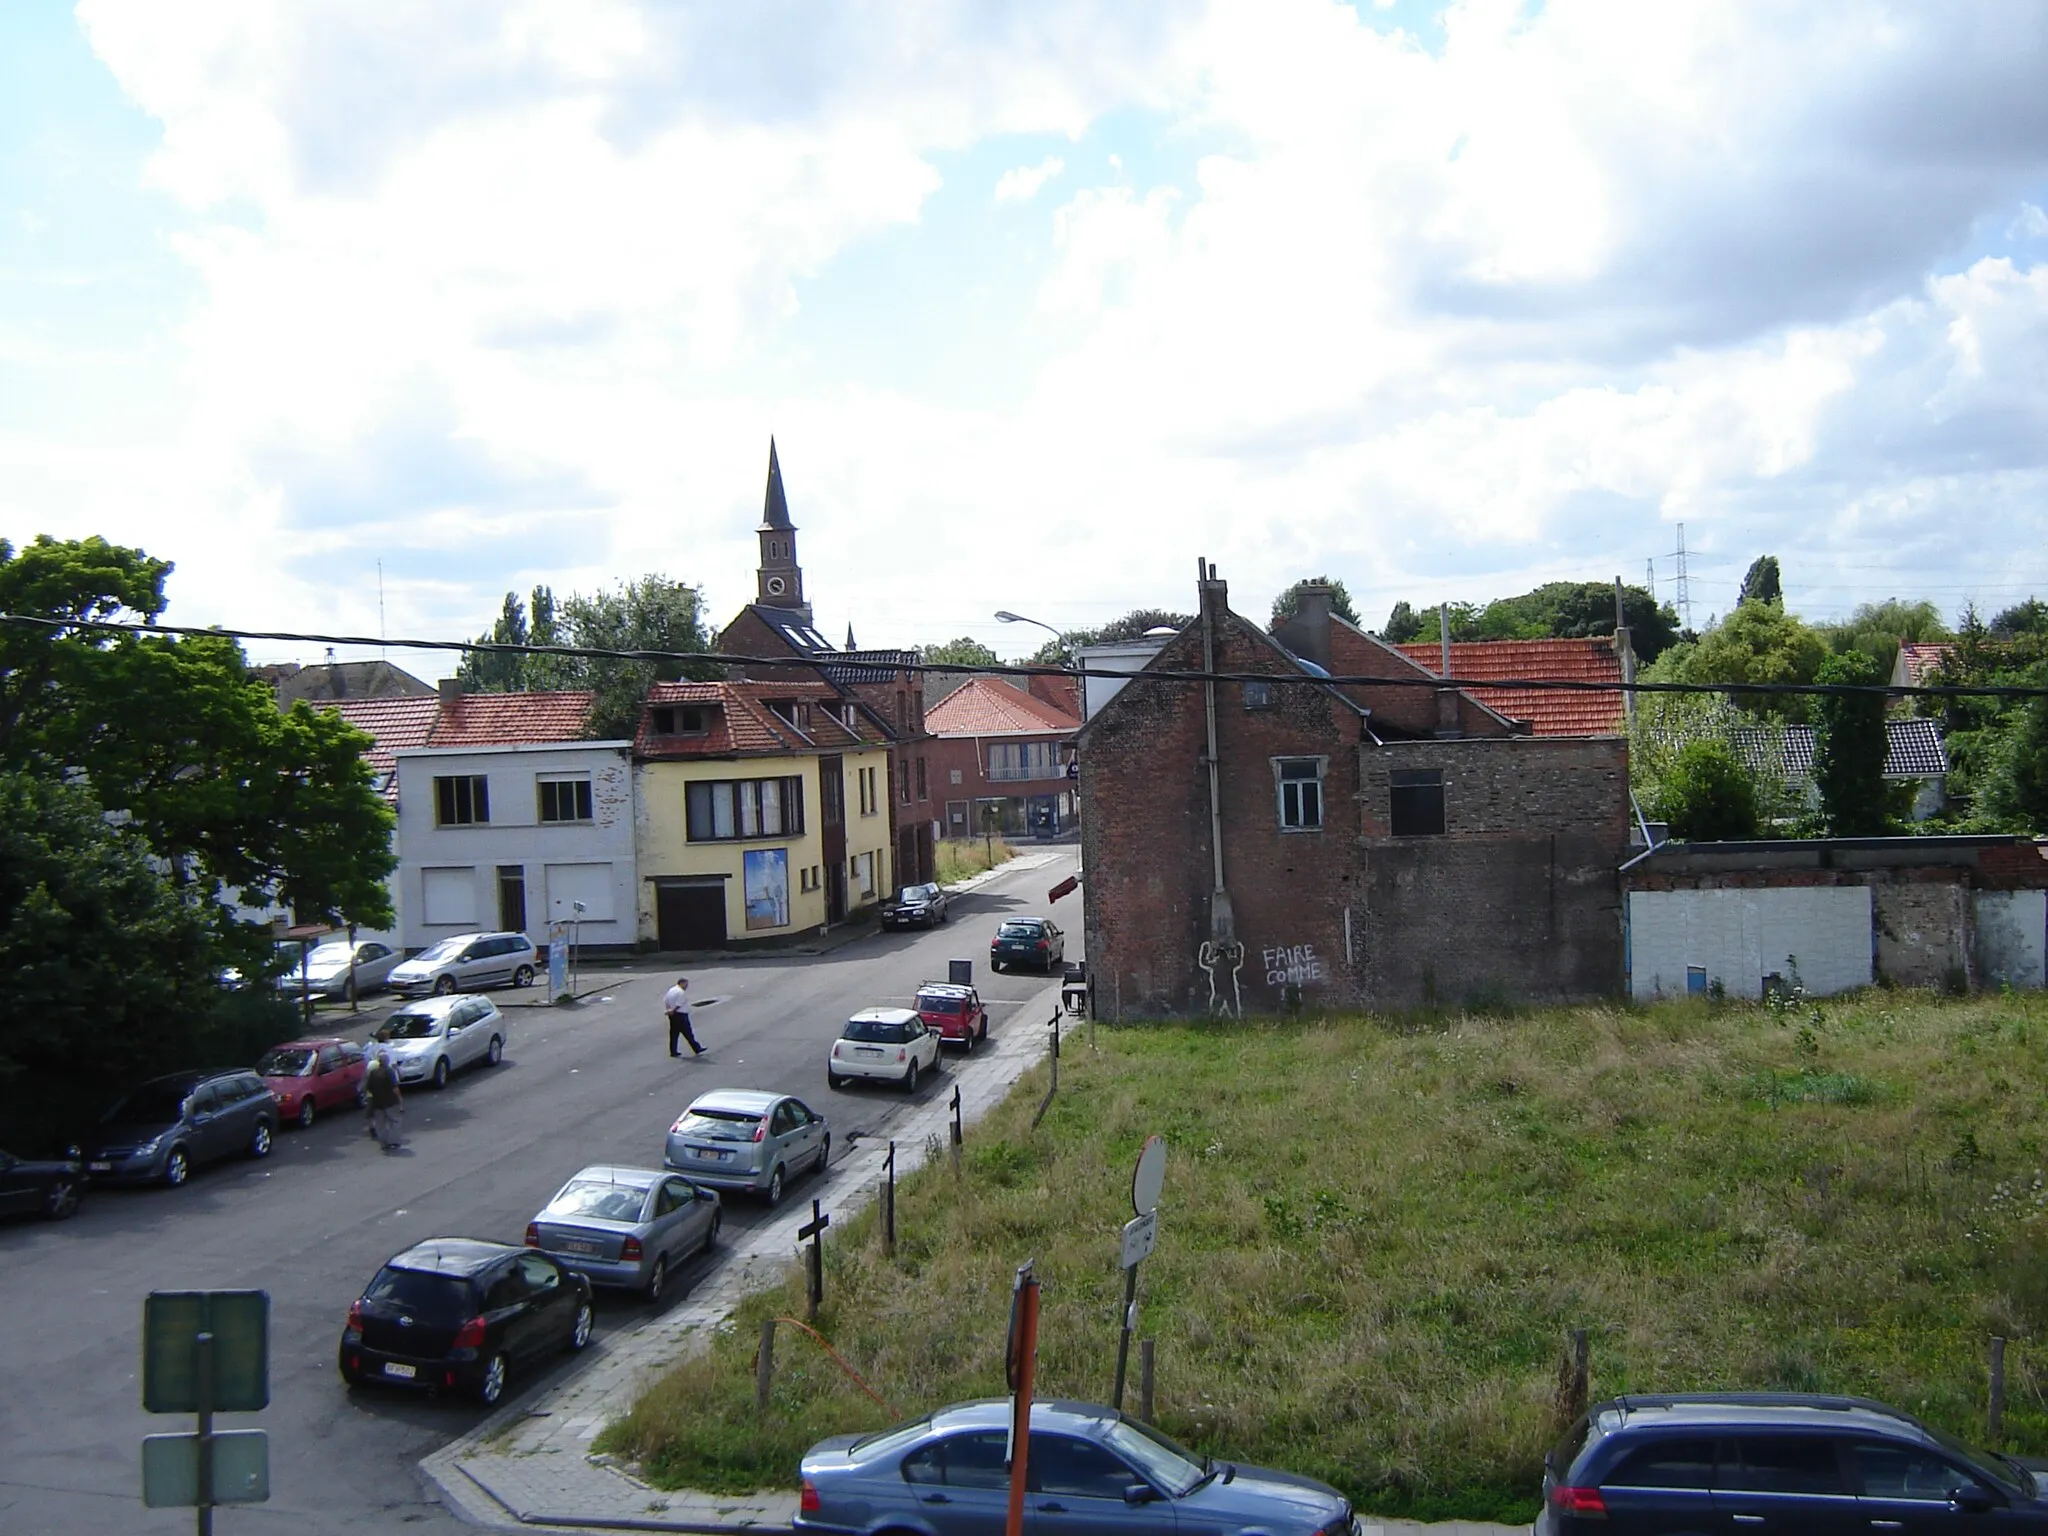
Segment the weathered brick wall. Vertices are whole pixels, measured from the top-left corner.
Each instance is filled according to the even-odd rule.
[[[1901,986],[1942,987],[1966,975],[1970,895],[1958,870],[1900,871],[1899,875],[1933,874],[1947,878],[1888,878],[1882,873],[1868,880],[1873,894],[1872,920],[1875,933],[1875,967],[1878,977]]]

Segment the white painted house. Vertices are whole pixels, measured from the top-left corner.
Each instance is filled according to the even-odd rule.
[[[590,713],[588,693],[448,695],[428,746],[397,752],[402,942],[411,951],[453,934],[481,930],[521,931],[544,949],[553,923],[580,924],[576,940],[585,946],[632,948],[635,941],[637,872],[631,741],[587,741],[580,736]]]

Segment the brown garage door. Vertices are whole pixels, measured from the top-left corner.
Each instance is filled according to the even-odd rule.
[[[657,943],[665,951],[723,948],[727,938],[724,881],[713,879],[701,881],[659,881],[656,886]]]

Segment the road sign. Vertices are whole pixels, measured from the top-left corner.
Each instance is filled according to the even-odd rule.
[[[1162,1137],[1154,1135],[1147,1138],[1134,1172],[1132,1188],[1132,1203],[1135,1214],[1142,1216],[1155,1211],[1163,1185],[1166,1157],[1166,1145]]]
[[[212,1452],[212,1503],[219,1504],[266,1502],[269,1498],[267,1432],[260,1430],[218,1432],[207,1436]],[[143,1496],[146,1507],[190,1507],[199,1504],[200,1434],[157,1434],[143,1440]]]
[[[268,1405],[267,1338],[269,1295],[261,1290],[150,1292],[145,1303],[143,1400],[147,1412],[252,1412]],[[201,1393],[199,1335],[211,1336],[211,1394]]]
[[[1158,1234],[1158,1216],[1155,1210],[1126,1223],[1122,1230],[1120,1266],[1128,1271],[1132,1269],[1155,1250]]]

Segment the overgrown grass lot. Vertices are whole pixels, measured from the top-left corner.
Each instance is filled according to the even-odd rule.
[[[832,1225],[820,1332],[902,1416],[1000,1391],[1014,1266],[1030,1257],[1044,1286],[1038,1393],[1108,1400],[1122,1288],[1116,1257],[1134,1160],[1148,1132],[1170,1143],[1159,1248],[1142,1269],[1140,1335],[1157,1339],[1157,1422],[1193,1447],[1327,1478],[1367,1510],[1420,1517],[1531,1518],[1543,1452],[1558,1431],[1559,1370],[1570,1329],[1589,1329],[1593,1395],[1694,1387],[1823,1390],[1873,1394],[1981,1443],[1989,1334],[2011,1337],[2005,1449],[2048,1453],[2048,1110],[2048,1005],[2038,994],[1956,1001],[1879,991],[1819,1005],[1596,1007],[1499,1017],[1102,1027],[1068,1036],[1055,1105],[1034,1133],[1043,1065],[968,1139],[960,1178],[942,1156],[899,1188],[899,1252],[886,1259],[875,1211]],[[763,1316],[802,1316],[802,1280],[747,1302],[730,1330],[649,1390],[604,1440],[661,1484],[731,1491],[792,1486],[798,1455],[818,1437],[892,1419],[797,1329],[778,1330],[772,1413],[756,1416],[753,1358]]]
[[[982,873],[1015,857],[1015,851],[1000,835],[988,838],[943,839],[937,844],[935,878],[940,883],[949,885]]]

